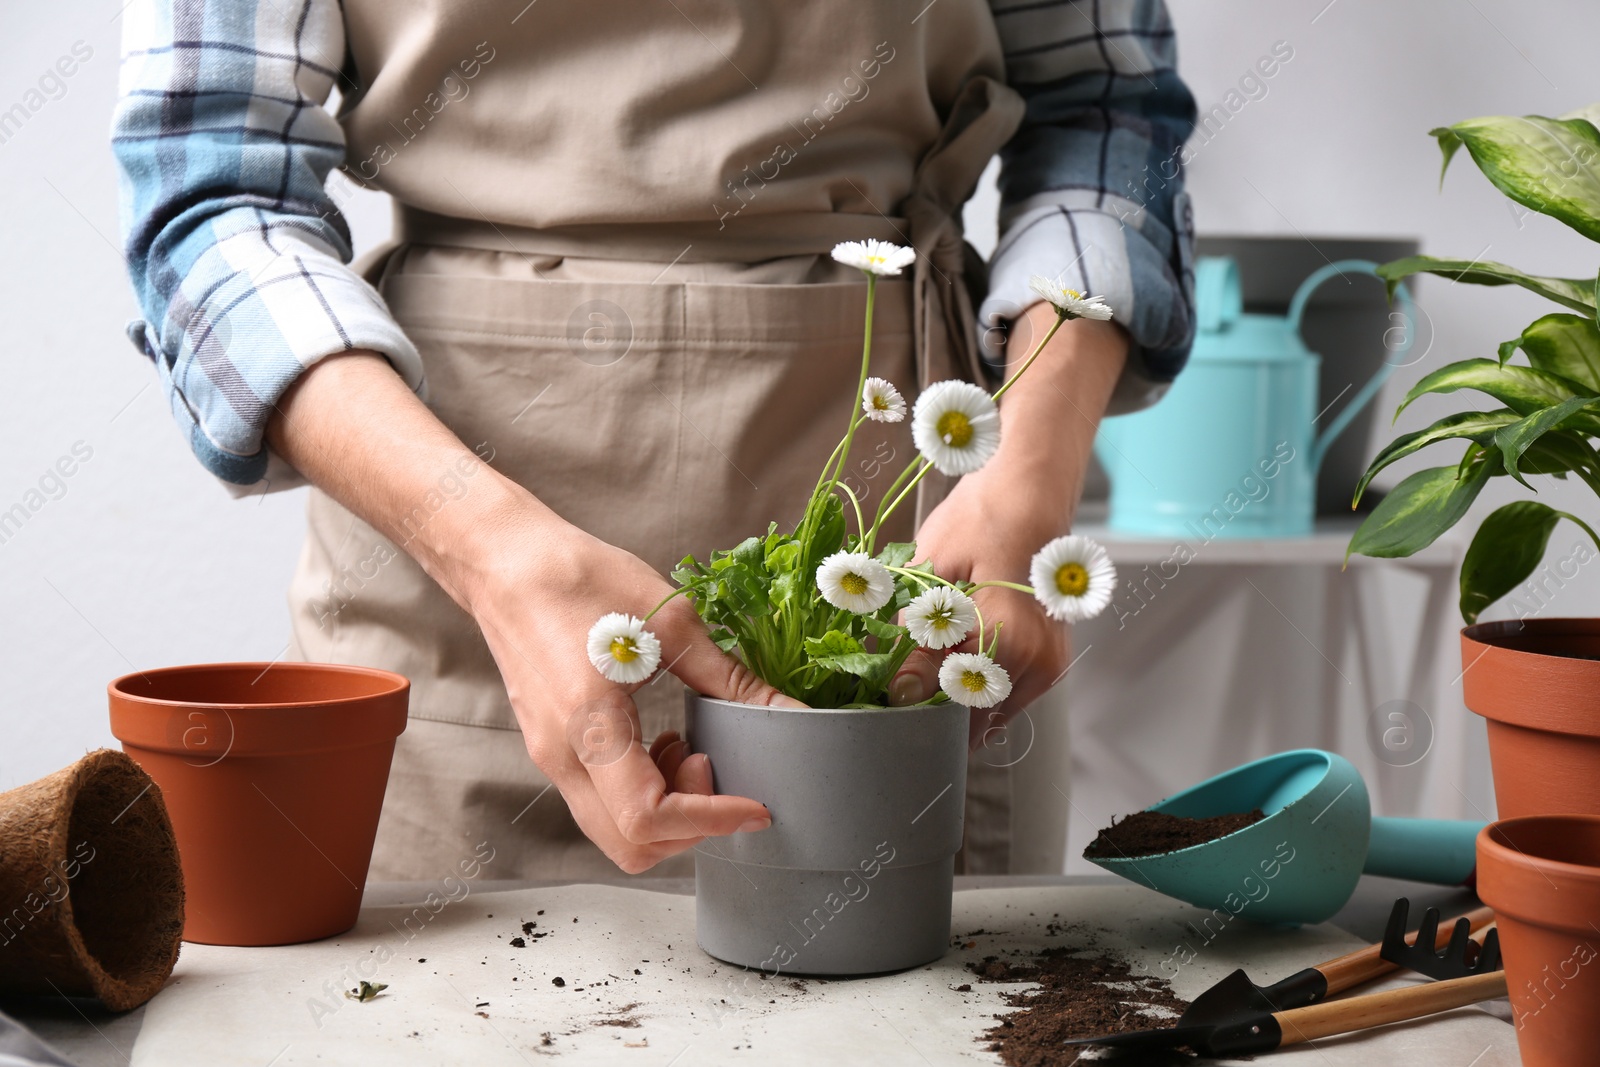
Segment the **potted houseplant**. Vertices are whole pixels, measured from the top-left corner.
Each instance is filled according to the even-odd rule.
[[[702,560],[687,556],[673,572],[677,595],[689,597],[717,644],[805,708],[759,707],[689,695],[686,728],[692,748],[709,756],[719,791],[760,798],[772,812],[772,826],[763,832],[705,841],[697,851],[697,929],[701,947],[719,959],[772,973],[873,973],[923,964],[941,956],[948,945],[953,861],[961,841],[969,709],[995,706],[1010,693],[1011,681],[994,657],[1000,627],[985,623],[970,594],[986,584],[1032,592],[1052,617],[1068,622],[1097,613],[1109,602],[1115,573],[1102,548],[1083,537],[1058,537],[1035,555],[1028,584],[947,580],[907,542],[883,542],[885,525],[931,469],[955,477],[977,470],[995,453],[1000,436],[997,400],[1028,369],[1063,321],[1112,316],[1104,302],[1037,277],[1033,288],[1058,310],[1054,326],[993,395],[964,380],[933,383],[908,411],[918,454],[872,509],[866,509],[846,481],[855,433],[867,420],[895,424],[908,418],[907,402],[889,381],[868,377],[877,279],[900,273],[915,257],[911,249],[871,240],[839,244],[832,256],[866,274],[866,323],[856,407],[794,530],[769,529]],[[664,602],[643,618],[607,614],[590,631],[587,650],[595,668],[612,681],[641,683],[660,667],[660,645],[647,626]],[[918,705],[889,708],[886,687],[914,648],[950,649],[971,637],[975,648],[948,654],[939,673],[940,691]]]
[[[1560,305],[1498,347],[1498,358],[1473,358],[1449,364],[1425,376],[1406,395],[1400,411],[1421,395],[1471,390],[1495,402],[1487,411],[1478,397],[1424,429],[1402,435],[1380,452],[1356,488],[1357,501],[1373,476],[1390,464],[1435,443],[1453,442],[1462,449],[1457,462],[1416,472],[1399,483],[1359,527],[1348,550],[1371,556],[1409,556],[1458,522],[1490,479],[1507,476],[1533,491],[1528,475],[1546,475],[1581,484],[1600,495],[1600,328],[1596,328],[1596,279],[1533,276],[1499,263],[1413,256],[1380,267],[1391,289],[1402,279],[1422,271],[1477,285],[1519,285]],[[1497,801],[1503,819],[1562,812],[1600,814],[1600,619],[1557,619],[1478,623],[1480,612],[1524,583],[1541,563],[1554,527],[1567,520],[1586,535],[1564,567],[1588,561],[1600,544],[1592,522],[1530,498],[1503,505],[1482,519],[1464,558],[1460,579],[1465,701],[1487,719]],[[1486,177],[1513,202],[1556,219],[1592,241],[1600,241],[1600,131],[1582,112],[1563,117],[1481,117],[1432,131],[1443,152],[1445,169],[1463,146]]]

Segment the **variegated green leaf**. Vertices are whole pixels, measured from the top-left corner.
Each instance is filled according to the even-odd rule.
[[[1492,441],[1494,432],[1517,421],[1521,416],[1507,408],[1488,412],[1469,411],[1445,417],[1425,429],[1400,436],[1392,442],[1373,460],[1356,487],[1351,508],[1356,507],[1373,477],[1391,464],[1439,441],[1464,438],[1486,445]]]
[[[1527,579],[1544,557],[1550,535],[1562,514],[1537,501],[1519,501],[1504,506],[1489,514],[1480,525],[1466,553],[1460,575],[1460,613],[1467,624],[1473,624],[1483,610]]]
[[[1464,121],[1433,133],[1444,152],[1446,168],[1459,145],[1464,145],[1484,175],[1505,195],[1528,208],[1557,219],[1593,241],[1600,241],[1600,130],[1583,118],[1557,119],[1532,115],[1528,116],[1490,116]]]
[[[1498,452],[1488,452],[1484,458],[1473,463],[1465,475],[1458,477],[1454,466],[1427,469],[1411,475],[1390,491],[1353,535],[1345,558],[1354,553],[1387,558],[1410,556],[1428,546],[1463,516],[1489,479],[1500,470],[1501,460]]]
[[[1429,256],[1413,256],[1383,264],[1376,272],[1386,281],[1391,299],[1399,282],[1413,274],[1428,273],[1464,283],[1488,286],[1516,284],[1578,312],[1595,315],[1595,282],[1591,279],[1569,279],[1528,275],[1512,267],[1491,261],[1446,259]]]
[[[1561,403],[1575,396],[1595,396],[1595,391],[1564,377],[1537,368],[1511,364],[1503,365],[1491,359],[1472,359],[1449,364],[1429,374],[1413,386],[1397,409],[1396,418],[1418,397],[1431,393],[1448,393],[1463,389],[1473,389],[1487,394],[1521,415],[1529,415],[1548,406]]]
[[[1549,432],[1563,427],[1585,409],[1600,403],[1600,398],[1576,396],[1557,404],[1543,409],[1498,430],[1494,434],[1494,443],[1500,450],[1506,471],[1519,482],[1531,489],[1519,468],[1519,462],[1526,451]]]
[[[1499,347],[1502,364],[1519,348],[1526,353],[1532,366],[1562,376],[1600,393],[1600,329],[1593,318],[1565,313],[1554,313],[1542,317],[1525,328],[1520,337],[1504,343]]]

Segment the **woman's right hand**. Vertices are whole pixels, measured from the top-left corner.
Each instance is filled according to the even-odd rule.
[[[643,617],[674,589],[644,561],[565,522],[524,492],[474,546],[459,573],[460,592],[496,659],[533,760],[562,794],[580,827],[624,872],[638,873],[708,837],[765,829],[771,822],[767,808],[753,799],[713,795],[710,762],[671,732],[646,742],[632,694],[645,684],[626,686],[606,680],[587,660],[586,637],[595,622],[612,611]],[[662,608],[647,624],[662,644],[662,666],[698,693],[744,703],[799,707],[716,646],[692,606],[679,596]]]
[[[498,664],[533,760],[561,792],[580,827],[622,870],[636,874],[710,836],[763,829],[771,823],[765,806],[749,798],[713,795],[710,762],[670,732],[645,745],[631,687],[609,682],[587,661],[587,634],[596,621],[614,611],[642,617],[673,590],[666,580],[641,560],[568,524],[527,491],[489,468],[410,392],[381,356],[358,351],[324,359],[302,374],[279,401],[266,429],[270,446],[313,482],[411,554],[478,624]],[[715,645],[691,606],[678,597],[654,616],[648,627],[662,641],[662,666],[701,694],[754,704],[796,706]],[[473,491],[417,530],[404,527],[416,501],[437,490],[439,473],[474,469]]]

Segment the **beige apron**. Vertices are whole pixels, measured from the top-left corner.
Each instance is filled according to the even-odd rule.
[[[826,255],[837,240],[876,237],[914,245],[920,254],[911,277],[880,283],[872,371],[907,391],[976,368],[970,264],[958,217],[984,166],[1021,121],[1021,100],[1000,82],[999,47],[984,0],[945,0],[916,26],[898,5],[751,5],[730,24],[730,4],[617,4],[631,14],[594,21],[596,6],[539,7],[539,34],[499,35],[464,93],[367,178],[400,199],[398,244],[374,259],[368,271],[425,361],[431,408],[465,443],[568,520],[665,572],[684,555],[730,546],[773,521],[792,525],[853,408],[865,291],[860,275]],[[617,875],[528,756],[495,664],[474,623],[403,552],[321,492],[312,490],[307,543],[290,591],[295,657],[387,667],[413,679],[411,720],[398,745],[371,872],[375,879],[439,878],[484,840],[495,848],[494,878],[585,878]],[[407,99],[489,30],[444,0],[412,5],[401,18],[375,0],[346,0],[350,46],[364,89],[344,115],[353,160],[378,159],[383,114],[405,116]],[[968,791],[967,870],[1004,870],[1010,829],[1007,773],[975,760]],[[873,500],[913,455],[907,428],[870,426],[856,438],[854,486]],[[754,172],[734,166],[751,144],[766,145],[787,101],[824,101],[783,165],[763,147]],[[664,672],[637,694],[645,740],[682,724],[682,685]],[[448,479],[414,515],[413,528],[474,489],[468,477]],[[856,63],[858,90],[832,111],[839,57],[878,57]],[[734,202],[705,210],[706,193],[735,173],[756,173]],[[526,132],[525,170],[506,174],[505,146]],[[580,55],[602,88],[568,84]],[[656,867],[654,874],[684,874],[687,854]],[[934,485],[918,504],[923,513],[946,488]]]

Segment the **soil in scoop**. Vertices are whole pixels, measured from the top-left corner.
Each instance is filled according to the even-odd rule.
[[[992,956],[967,966],[984,982],[1037,982],[1040,988],[1003,994],[1006,1005],[1024,1010],[996,1017],[998,1024],[983,1035],[990,1050],[1012,1067],[1063,1067],[1077,1062],[1080,1049],[1062,1047],[1063,1040],[1172,1026],[1188,1003],[1175,995],[1165,979],[1133,974],[1128,962],[1104,956],[1084,956],[1082,948],[1048,948],[1029,961],[1011,963]]]
[[[1152,811],[1142,811],[1131,814],[1101,830],[1082,855],[1088,859],[1141,857],[1174,851],[1211,841],[1249,826],[1266,817],[1259,808],[1246,813],[1233,813],[1203,818],[1190,818]]]

